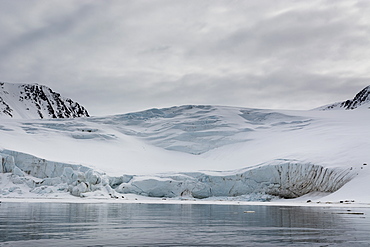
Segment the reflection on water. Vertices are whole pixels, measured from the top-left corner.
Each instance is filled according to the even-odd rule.
[[[46,203],[0,203],[0,246],[288,246],[370,246],[370,208],[354,209],[350,212],[343,208],[327,208],[229,205],[181,205],[159,204],[80,204]],[[364,215],[348,214],[352,212],[362,212]],[[245,211],[256,211],[253,213],[245,213]]]

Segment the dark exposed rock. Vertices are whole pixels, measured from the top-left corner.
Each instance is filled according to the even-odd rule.
[[[338,109],[352,110],[364,105],[368,104],[370,109],[370,86],[367,86],[357,94],[356,95],[352,100],[347,100],[342,102],[336,103],[322,107],[321,109],[323,110]]]
[[[0,83],[0,115],[12,118],[16,115],[16,111],[20,115],[26,115],[35,118],[66,118],[87,117],[90,115],[83,106],[76,102],[68,98],[63,97],[58,93],[53,91],[48,87],[36,84],[18,84]]]

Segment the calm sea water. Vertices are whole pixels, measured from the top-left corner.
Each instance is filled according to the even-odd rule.
[[[57,203],[0,203],[0,246],[352,246],[370,246],[370,208],[349,209],[341,208],[324,208],[302,207],[221,205],[180,205],[158,204],[79,204]],[[248,214],[244,211],[256,211]]]

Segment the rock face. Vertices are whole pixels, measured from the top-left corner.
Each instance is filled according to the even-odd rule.
[[[0,82],[0,118],[19,118],[24,119],[65,118],[88,117],[89,115],[86,109],[78,103],[71,100],[71,99],[63,97],[60,94],[53,91],[48,87],[36,84],[16,84]]]
[[[370,86],[367,86],[367,87],[360,91],[352,100],[348,100],[341,102],[336,103],[329,105],[324,106],[319,109],[323,110],[340,109],[351,110],[356,109],[360,107],[370,108]]]

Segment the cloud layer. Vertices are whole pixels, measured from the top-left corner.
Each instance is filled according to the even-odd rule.
[[[187,104],[213,104],[265,108],[310,109],[324,104],[349,98],[369,84],[370,48],[370,3],[366,1],[284,1],[192,0],[182,1],[162,0],[92,1],[20,0],[16,1],[0,0],[0,81],[17,82],[36,82],[47,85],[57,91],[82,103],[94,115],[112,114],[151,108]]]

